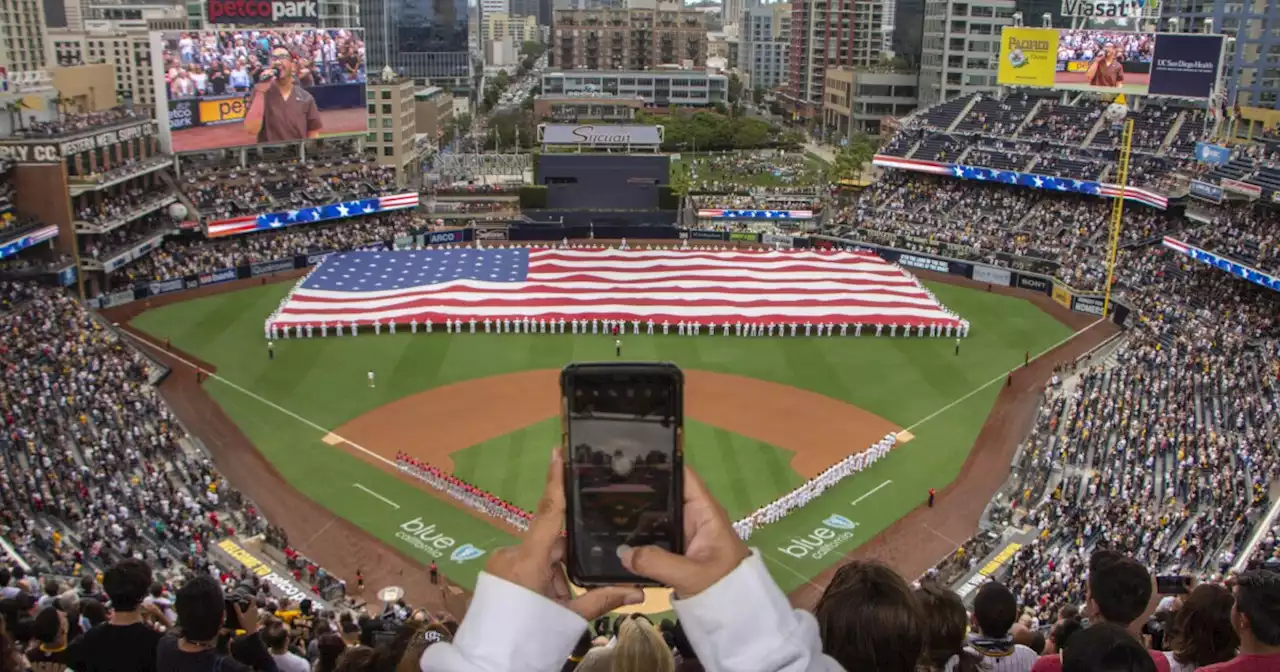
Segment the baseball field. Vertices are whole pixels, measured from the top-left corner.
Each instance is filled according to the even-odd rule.
[[[465,590],[473,585],[489,551],[516,541],[516,532],[396,472],[391,462],[399,451],[424,459],[527,509],[534,508],[557,435],[557,370],[568,362],[615,359],[613,337],[582,335],[400,333],[276,341],[274,359],[268,359],[262,321],[277,307],[293,283],[280,282],[180,301],[146,310],[132,319],[131,327],[158,342],[171,340],[174,377],[189,385],[195,362],[215,371],[201,389],[217,404],[170,402],[188,425],[225,414],[239,431],[197,432],[215,456],[241,432],[270,465],[262,467],[245,456],[219,466],[237,484],[236,471],[270,469],[309,500],[310,529],[290,529],[291,543],[341,573],[376,562],[357,536],[367,532],[413,563],[436,561],[448,579]],[[623,336],[623,359],[673,361],[686,371],[687,460],[736,519],[780,496],[842,457],[863,450],[890,430],[911,437],[873,467],[846,480],[800,511],[755,533],[750,544],[759,547],[779,584],[787,591],[805,588],[815,577],[923,503],[931,487],[941,491],[958,476],[1012,370],[1071,339],[1073,329],[1024,298],[928,281],[938,300],[972,323],[972,331],[956,355],[954,338],[877,338],[867,329],[861,337],[741,338],[730,336]],[[972,531],[938,530],[936,521],[919,529],[922,544],[946,549]],[[825,523],[837,513],[855,523],[854,529]],[[291,515],[282,505],[262,505],[270,517]],[[1028,391],[1042,384],[1048,370],[1026,385]],[[366,384],[369,370],[376,373],[376,387]]]

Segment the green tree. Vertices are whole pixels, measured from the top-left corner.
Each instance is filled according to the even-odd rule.
[[[762,87],[757,86],[757,87],[753,89],[752,94],[753,101],[756,105],[760,105],[763,103],[766,93],[765,89]]]
[[[542,56],[547,50],[547,45],[539,41],[526,41],[521,44],[520,54],[530,56],[535,60]]]
[[[463,112],[453,117],[452,122],[457,131],[460,135],[465,135],[470,133],[473,123],[472,116],[468,113]]]
[[[848,143],[838,152],[830,172],[831,181],[836,182],[846,179],[853,180],[858,179],[861,175],[865,164],[871,161],[876,151],[876,143],[864,133],[856,133],[848,139]]]

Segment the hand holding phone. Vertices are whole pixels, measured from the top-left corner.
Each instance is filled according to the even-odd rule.
[[[616,586],[594,589],[574,599],[567,583],[564,563],[565,553],[565,540],[560,533],[565,514],[564,461],[559,450],[553,451],[547,474],[546,486],[529,529],[520,545],[498,549],[491,556],[485,567],[488,573],[513,583],[562,604],[588,621],[602,616],[619,607],[644,602],[644,593],[637,588]]]

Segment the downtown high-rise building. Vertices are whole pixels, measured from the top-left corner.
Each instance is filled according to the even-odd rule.
[[[977,92],[996,90],[1002,27],[1012,25],[1016,7],[1015,0],[926,0],[925,7],[919,89],[920,105],[925,106]]]
[[[548,52],[550,65],[559,69],[620,70],[644,70],[666,65],[691,65],[696,68],[704,67],[707,59],[708,37],[703,14],[696,10],[664,3],[652,9],[555,10],[551,45]]]
[[[0,39],[0,67],[9,73],[43,70],[47,67],[46,19],[42,0],[0,0],[0,25],[3,29]]]
[[[885,54],[882,29],[886,20],[885,0],[792,0],[789,61],[785,87],[780,99],[795,119],[816,117],[821,112],[827,68],[869,69],[879,64]]]
[[[790,57],[791,22],[791,3],[779,2],[771,4],[758,4],[747,8],[742,12],[739,28],[739,66],[747,76],[751,88],[771,92],[777,89],[788,76]]]
[[[469,18],[467,0],[359,0],[359,24],[365,30],[367,72],[380,72],[389,65],[396,73],[415,80],[420,86],[429,83],[438,85],[467,86],[472,76],[472,59],[468,43]]]

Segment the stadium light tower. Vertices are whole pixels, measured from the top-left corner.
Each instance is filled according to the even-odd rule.
[[[1127,104],[1113,103],[1105,110],[1106,117],[1114,123],[1123,123],[1120,154],[1118,163],[1117,184],[1120,193],[1113,201],[1111,221],[1110,242],[1102,316],[1105,320],[1110,315],[1109,311],[1122,222],[1123,211],[1126,198],[1126,189],[1132,144],[1134,120],[1127,118]]]

